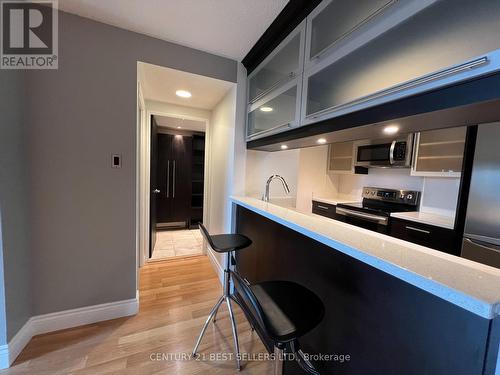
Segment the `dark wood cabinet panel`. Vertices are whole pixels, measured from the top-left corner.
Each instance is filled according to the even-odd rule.
[[[172,169],[172,206],[171,221],[178,222],[183,221],[188,222],[190,217],[191,180],[192,141],[192,137],[186,136],[175,135],[172,142],[173,156],[172,160],[173,164]]]
[[[384,226],[384,233],[394,237],[434,249],[455,255],[459,255],[460,251],[460,240],[454,230],[439,227],[390,217],[388,232]],[[345,217],[336,214],[336,206],[331,204],[316,201],[312,200],[312,213],[341,221],[345,221]]]
[[[310,354],[350,354],[350,360],[343,362],[338,361],[314,362],[321,374],[351,375],[358,374],[439,374],[482,375],[490,326],[489,321],[399,279],[247,209],[237,206],[236,231],[249,237],[253,242],[251,246],[236,253],[238,271],[252,283],[270,280],[286,280],[296,282],[315,292],[325,304],[325,316],[320,325],[299,339],[303,350]],[[285,374],[304,374],[293,362],[286,364]]]
[[[390,235],[394,237],[428,247],[455,255],[459,255],[459,250],[457,246],[457,240],[455,232],[453,230],[430,225],[423,224],[411,221],[408,221],[395,218],[391,218],[390,231]]]
[[[190,212],[191,183],[192,137],[186,136],[166,134],[158,134],[158,150],[157,179],[160,193],[156,194],[157,198],[156,207],[157,223],[185,222],[189,222]]]
[[[316,214],[334,219],[337,218],[336,209],[336,205],[315,201],[313,199],[312,204],[312,211],[315,215]]]

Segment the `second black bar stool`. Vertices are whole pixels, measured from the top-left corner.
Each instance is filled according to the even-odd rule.
[[[239,346],[235,319],[231,304],[231,300],[237,303],[240,303],[231,295],[230,288],[230,284],[232,272],[230,269],[231,252],[243,249],[251,245],[252,241],[248,237],[238,234],[228,234],[210,235],[209,233],[202,223],[199,223],[200,230],[211,248],[218,253],[226,253],[226,262],[224,271],[223,294],[219,299],[211,311],[203,327],[193,350],[193,356],[197,355],[198,348],[205,332],[211,320],[215,318],[218,310],[222,303],[226,302],[228,309],[232,326],[235,349],[235,357],[238,370],[240,370],[239,351]]]

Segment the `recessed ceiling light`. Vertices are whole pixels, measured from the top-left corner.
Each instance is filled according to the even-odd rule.
[[[324,138],[321,138],[317,140],[317,143],[320,144],[324,144],[328,141]]]
[[[272,112],[273,110],[273,108],[271,107],[267,107],[267,106],[265,107],[260,107],[260,111],[265,112]]]
[[[181,126],[177,126],[177,129],[181,129]]]
[[[189,98],[193,95],[188,91],[184,90],[177,90],[176,93],[177,96],[184,98]]]
[[[284,144],[280,146],[282,150],[284,150],[288,149],[288,146]]]
[[[399,131],[399,127],[394,125],[390,125],[392,126],[388,126],[383,129],[384,133],[389,134],[394,134],[398,132]]]

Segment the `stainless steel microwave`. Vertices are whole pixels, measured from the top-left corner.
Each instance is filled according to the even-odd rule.
[[[355,166],[372,167],[392,167],[409,168],[411,165],[412,152],[413,146],[413,134],[409,134],[403,138],[399,138],[394,140],[383,139],[360,142],[357,147],[356,159]]]

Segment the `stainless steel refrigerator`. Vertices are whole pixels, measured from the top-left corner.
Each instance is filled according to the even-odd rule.
[[[483,124],[478,127],[477,139],[472,174],[463,242],[461,255],[465,258],[500,268],[500,122],[488,124]]]

